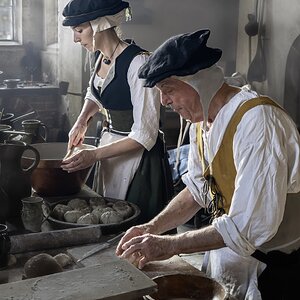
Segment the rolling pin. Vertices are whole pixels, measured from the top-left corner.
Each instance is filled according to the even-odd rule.
[[[100,226],[87,226],[85,227],[80,227],[68,229],[48,231],[46,232],[31,233],[19,235],[10,236],[11,243],[11,247],[10,252],[12,254],[33,251],[49,249],[68,247],[73,246],[99,242],[102,234]]]

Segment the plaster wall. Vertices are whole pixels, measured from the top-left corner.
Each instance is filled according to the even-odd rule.
[[[296,0],[283,1],[279,0],[264,0],[265,6],[264,24],[265,28],[264,45],[265,43],[264,51],[266,60],[267,74],[267,80],[256,85],[257,89],[262,93],[268,94],[280,103],[285,106],[284,93],[286,62],[291,47],[294,41],[300,33],[300,2]],[[237,53],[237,64],[236,69],[246,76],[248,68],[248,37],[244,31],[244,27],[248,20],[247,13],[253,13],[255,5],[255,0],[240,1],[239,14],[238,34]],[[256,41],[254,38],[252,50],[252,57],[254,56],[256,48]],[[296,107],[287,107],[290,112]]]
[[[230,74],[235,71],[236,48],[237,30],[238,10],[239,0],[229,0],[225,1],[217,0],[187,0],[183,1],[179,0],[166,0],[162,1],[154,0],[130,0],[133,16],[132,21],[128,22],[122,26],[124,37],[132,38],[139,44],[149,51],[153,51],[163,42],[171,36],[187,32],[191,32],[199,29],[208,28],[212,31],[208,43],[213,47],[220,47],[223,51],[223,55],[221,59],[221,63],[225,68],[226,73]]]

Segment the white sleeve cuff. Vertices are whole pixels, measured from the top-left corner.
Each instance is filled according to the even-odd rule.
[[[247,241],[239,232],[236,226],[232,220],[228,215],[225,214],[220,217],[217,218],[213,221],[212,225],[220,234],[223,238],[225,244],[232,250],[239,255],[244,256],[249,256],[257,249]]]

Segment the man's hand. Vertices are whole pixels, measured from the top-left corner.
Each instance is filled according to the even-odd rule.
[[[140,269],[144,267],[147,262],[160,260],[164,260],[169,258],[176,254],[175,248],[173,243],[176,238],[173,236],[166,236],[153,235],[148,233],[143,235],[135,237],[126,242],[121,246],[124,251],[121,256],[121,258],[125,258],[134,264]]]

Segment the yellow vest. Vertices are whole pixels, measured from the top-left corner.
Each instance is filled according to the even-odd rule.
[[[210,209],[209,212],[212,213],[212,217],[218,217],[224,212],[228,213],[231,204],[232,198],[235,188],[236,169],[235,168],[233,154],[233,139],[238,125],[244,114],[249,110],[259,105],[272,105],[282,109],[284,109],[268,97],[257,97],[259,98],[254,98],[247,101],[238,108],[230,120],[226,129],[220,146],[211,164],[212,166],[212,173],[211,175],[209,166],[205,168],[202,131],[199,123],[196,125],[197,141],[201,164],[204,171],[203,175],[206,180],[207,189],[210,193],[213,200],[209,204]]]

